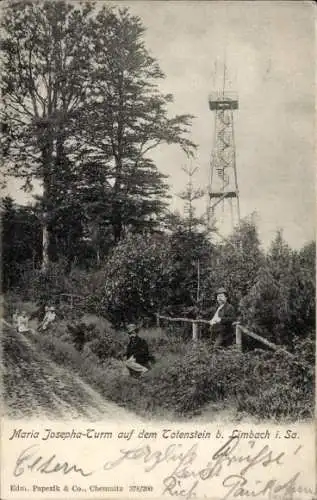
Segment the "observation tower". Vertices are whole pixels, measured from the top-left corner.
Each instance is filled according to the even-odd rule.
[[[209,108],[214,114],[214,132],[213,145],[210,162],[210,174],[208,190],[207,215],[207,219],[209,227],[215,222],[229,227],[230,222],[230,230],[240,223],[240,206],[239,199],[238,178],[236,164],[236,150],[234,132],[234,111],[238,110],[239,106],[238,96],[236,92],[225,90],[225,76],[224,81],[223,90],[215,91],[209,95]]]

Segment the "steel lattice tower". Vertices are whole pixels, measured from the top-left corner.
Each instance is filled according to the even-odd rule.
[[[208,193],[207,217],[210,227],[215,220],[221,223],[227,223],[231,219],[231,229],[240,223],[240,211],[238,181],[236,163],[236,154],[234,132],[234,112],[239,106],[237,94],[231,91],[222,90],[209,95],[209,109],[215,113],[214,136],[213,147],[210,164],[210,175]]]

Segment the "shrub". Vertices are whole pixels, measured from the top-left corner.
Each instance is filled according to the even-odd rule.
[[[119,335],[112,335],[107,332],[106,331],[102,337],[97,337],[91,340],[87,343],[87,347],[102,361],[108,358],[122,358],[124,354],[125,350],[125,345]]]
[[[104,268],[103,312],[105,316],[110,318],[116,325],[126,322],[134,322],[141,318],[154,318],[154,314],[165,301],[165,288],[169,280],[168,261],[168,245],[166,239],[154,236],[134,235],[129,235],[126,239],[121,241],[114,249]]]
[[[75,371],[81,366],[83,359],[81,355],[74,346],[48,334],[49,335],[38,336],[34,339],[37,344],[44,350],[55,363],[68,367]],[[97,365],[99,361],[95,355],[94,357],[94,361]]]
[[[106,319],[98,317],[92,314],[84,314],[78,319],[74,320],[59,320],[54,324],[49,332],[43,333],[43,337],[48,336],[53,337],[73,346],[78,351],[83,351],[92,353],[98,361],[102,361],[108,357],[121,358],[123,354],[127,340],[125,335],[120,332],[114,330]]]
[[[146,376],[136,381],[116,374],[113,378],[107,376],[107,386],[103,394],[120,404],[124,404],[139,412],[161,413],[166,410],[174,412],[177,416],[189,416],[200,412],[206,403],[228,400],[235,404],[238,411],[260,418],[292,419],[307,418],[313,416],[314,374],[313,366],[303,367],[301,358],[289,359],[283,352],[273,353],[259,350],[251,353],[241,353],[234,348],[215,351],[199,342],[196,346],[190,344],[185,346],[181,354],[167,352]]]
[[[215,295],[216,289],[221,286],[225,286],[229,293],[231,303],[237,308],[240,301],[246,294],[254,284],[259,270],[263,264],[264,258],[264,254],[261,249],[258,231],[253,215],[242,220],[240,224],[226,240],[216,245],[213,250],[212,260],[207,279],[207,285],[209,289],[209,303],[205,303],[207,307],[213,306],[212,299]]]
[[[293,337],[304,337],[314,328],[315,320],[315,272],[314,245],[309,245],[299,252],[293,251],[283,240],[282,235],[278,233],[270,248],[263,265],[259,270],[254,284],[248,291],[241,302],[241,310],[243,322],[248,324],[257,330],[261,334],[277,343],[287,345],[290,349],[294,343]]]
[[[168,332],[161,328],[152,328],[148,329],[140,329],[140,336],[144,338],[149,344],[150,351],[155,353],[159,357],[164,358],[167,353],[184,354],[188,344],[184,342],[183,333],[181,330],[173,330]]]

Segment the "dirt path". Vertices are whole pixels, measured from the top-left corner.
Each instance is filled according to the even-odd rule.
[[[89,419],[89,421],[93,421],[105,419],[110,420],[131,421],[131,417],[134,420],[141,420],[137,416],[130,411],[123,408],[114,403],[107,400],[93,388],[76,374],[72,374],[72,379],[71,384],[73,384],[75,391],[78,387],[82,396],[82,400],[80,405],[76,407],[73,407],[68,403],[64,401],[59,401],[60,417],[81,418]],[[58,378],[68,376],[65,370],[54,363],[52,363],[51,368],[53,372]]]
[[[90,421],[104,420],[137,421],[143,421],[130,411],[104,399],[101,394],[70,369],[61,366],[52,361],[45,352],[39,350],[37,346],[33,344],[32,337],[17,333],[7,322],[8,335],[5,334],[4,359],[3,367],[5,392],[4,397],[6,405],[5,412],[10,418],[22,418],[29,417],[33,418],[64,419],[86,419]],[[31,335],[38,335],[34,330]]]

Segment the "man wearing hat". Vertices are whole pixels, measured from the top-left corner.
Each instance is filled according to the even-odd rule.
[[[44,331],[55,321],[56,317],[55,307],[53,306],[45,306],[45,314],[43,320],[40,324],[38,328],[38,330],[40,330]]]
[[[129,343],[127,347],[126,356],[127,360],[125,364],[131,374],[136,376],[141,375],[147,372],[149,368],[149,362],[152,357],[149,353],[148,345],[145,339],[139,337],[138,332],[138,327],[132,323],[127,326],[127,332],[129,336]]]
[[[210,322],[211,327],[212,331],[212,335],[215,340],[215,347],[222,346],[228,346],[232,344],[234,339],[234,335],[233,322],[236,320],[234,308],[228,301],[228,296],[227,292],[225,288],[221,287],[216,291],[218,307],[213,317]]]

